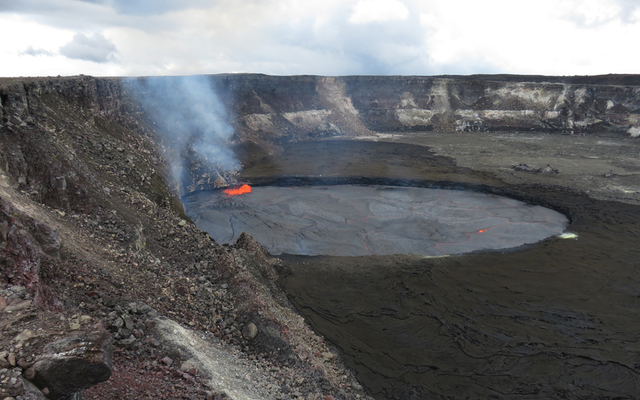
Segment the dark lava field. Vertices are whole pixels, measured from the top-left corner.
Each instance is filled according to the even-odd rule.
[[[622,163],[638,146],[623,138],[617,147],[609,143],[606,149],[623,149],[618,153],[610,152],[591,159],[582,156],[581,151],[592,154],[599,146],[585,147],[582,139],[561,135],[542,136],[534,150],[517,135],[487,134],[452,138],[466,141],[466,146],[450,146],[449,154],[435,154],[429,143],[447,149],[445,135],[399,136],[373,141],[329,141],[291,144],[277,160],[266,157],[244,171],[245,180],[266,183],[288,177],[288,184],[309,183],[305,175],[323,176],[319,183],[377,182],[470,190],[504,196],[557,210],[570,219],[567,231],[577,236],[569,240],[553,236],[539,243],[512,250],[483,252],[438,258],[406,255],[347,257],[316,256],[283,256],[291,271],[282,281],[291,300],[315,329],[338,347],[347,363],[377,399],[450,398],[631,398],[638,394],[640,365],[638,342],[640,295],[640,252],[637,245],[640,232],[640,208],[622,192],[623,201],[595,199],[578,190],[582,182],[575,175],[591,179],[594,190],[634,176],[607,176],[604,161]],[[532,164],[559,166],[558,172],[548,174],[518,170],[498,153],[508,146],[510,158]],[[472,168],[461,165],[473,145],[487,149],[482,155],[491,161]],[[570,143],[570,138],[580,145],[562,147],[562,154],[557,154],[558,142]],[[565,168],[572,158],[578,159],[573,170]],[[603,196],[616,196],[616,190],[602,190]],[[503,146],[493,144],[502,137]]]

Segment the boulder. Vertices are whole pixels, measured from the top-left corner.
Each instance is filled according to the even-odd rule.
[[[249,340],[254,340],[258,333],[258,329],[256,325],[252,322],[248,324],[243,328],[242,333],[245,338]]]
[[[53,400],[67,398],[74,396],[78,392],[110,378],[112,370],[112,348],[110,335],[104,330],[99,330],[65,338],[49,344],[45,348],[44,354],[38,357],[33,366],[36,374],[33,382],[41,389],[48,388],[48,398]]]
[[[47,224],[40,222],[36,222],[34,230],[33,235],[41,247],[44,252],[50,255],[57,256],[59,255],[59,252],[62,246],[59,234],[54,228]]]

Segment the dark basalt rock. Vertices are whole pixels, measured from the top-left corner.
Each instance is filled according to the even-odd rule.
[[[36,372],[35,383],[41,389],[47,388],[49,392],[48,398],[52,400],[69,398],[79,391],[86,389],[100,382],[106,381],[111,375],[112,348],[110,335],[104,329],[66,338],[49,344],[45,348],[45,352],[33,366]]]
[[[46,253],[52,255],[57,256],[62,246],[60,237],[58,233],[54,228],[49,225],[39,222],[35,224],[34,236],[38,242],[41,246],[42,250]]]

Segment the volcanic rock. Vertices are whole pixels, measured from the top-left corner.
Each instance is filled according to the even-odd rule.
[[[106,331],[95,331],[62,339],[45,346],[45,354],[39,356],[33,367],[37,373],[34,382],[40,388],[48,388],[50,399],[61,399],[106,380],[111,376],[112,349],[110,337]]]
[[[28,368],[23,372],[23,376],[27,379],[29,380],[33,380],[34,379],[36,375],[36,371],[35,368],[31,367],[29,368]]]
[[[258,334],[258,330],[257,326],[253,323],[249,323],[243,328],[242,333],[245,338],[249,340],[253,340],[257,335]]]
[[[34,236],[38,242],[41,246],[43,251],[51,255],[57,256],[62,246],[60,237],[57,231],[49,225],[44,223],[36,223],[34,231]]]
[[[17,386],[22,387],[17,390],[22,393],[17,399],[24,400],[47,400],[47,398],[41,390],[28,380],[28,376],[23,374],[24,377],[17,377]]]

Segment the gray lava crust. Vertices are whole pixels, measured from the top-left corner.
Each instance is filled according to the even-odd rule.
[[[488,250],[512,248],[532,243],[563,232],[568,220],[556,211],[497,196],[465,191],[382,186],[340,185],[334,186],[280,187],[276,186],[254,187],[252,193],[230,196],[222,192],[201,192],[183,199],[188,214],[200,228],[206,231],[219,243],[234,243],[242,232],[249,233],[273,254],[283,254],[349,256],[405,254],[438,256]]]

